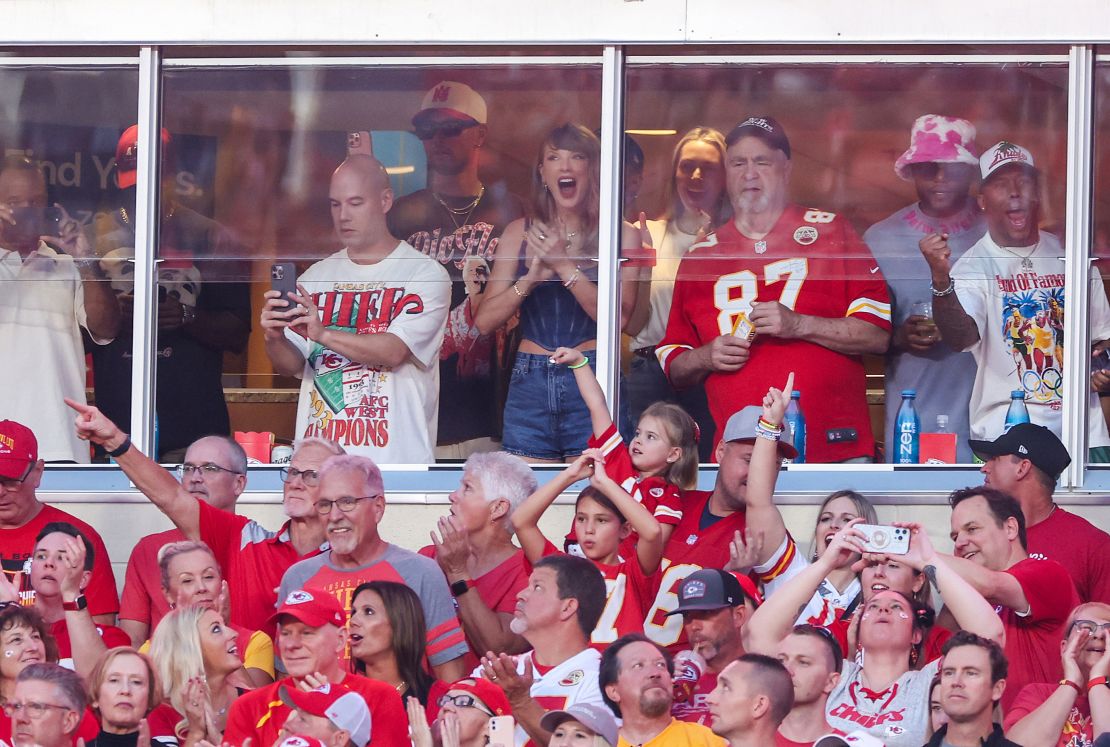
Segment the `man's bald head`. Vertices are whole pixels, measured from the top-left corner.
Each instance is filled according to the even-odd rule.
[[[374,157],[363,154],[352,154],[333,172],[329,193],[331,212],[334,226],[338,236],[350,253],[365,258],[377,254],[379,259],[396,246],[396,241],[390,234],[384,217],[394,203],[388,175],[380,162]]]
[[[364,154],[352,154],[347,157],[337,168],[333,174],[333,180],[342,172],[347,172],[366,180],[367,189],[377,192],[390,188],[389,177],[383,165],[375,157]]]

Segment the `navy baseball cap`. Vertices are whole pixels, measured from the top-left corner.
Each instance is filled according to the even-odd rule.
[[[1035,466],[1050,477],[1056,479],[1071,462],[1071,458],[1067,450],[1055,433],[1043,426],[1030,423],[1021,423],[1013,426],[993,441],[969,439],[969,446],[976,454],[990,456],[1014,455],[1022,459],[1027,459]]]

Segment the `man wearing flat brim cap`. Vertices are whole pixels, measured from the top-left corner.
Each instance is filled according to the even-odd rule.
[[[992,440],[1002,432],[1013,392],[1024,398],[1030,422],[1046,427],[1059,437],[1062,426],[1065,304],[1062,244],[1055,235],[1040,230],[1040,171],[1032,151],[1019,144],[1003,140],[986,149],[979,159],[982,182],[978,199],[987,223],[988,232],[952,265],[952,249],[943,235],[935,235],[922,242],[920,247],[931,272],[933,316],[944,342],[954,350],[971,352],[976,362],[976,373],[968,408],[970,438],[977,441]],[[1074,397],[1085,397],[1088,408],[1087,444],[1092,461],[1108,461],[1110,438],[1096,392],[1110,384],[1110,373],[1095,370],[1085,391],[1067,393]],[[1092,266],[1088,274],[1090,297],[1086,318],[1096,354],[1110,343],[1110,309],[1099,272]]]
[[[1057,505],[1052,498],[1058,478],[1071,462],[1067,449],[1056,435],[1043,426],[1022,423],[1013,426],[993,441],[970,441],[970,448],[985,461],[981,469],[986,485],[1005,491],[1017,499],[1025,519],[1028,551],[1031,555],[1059,562],[1070,574],[1082,602],[1110,602],[1110,535],[1083,518]]]
[[[846,220],[828,211],[804,207],[790,201],[793,148],[782,123],[769,114],[743,118],[726,136],[726,187],[734,218],[702,242],[694,244],[679,264],[667,329],[655,355],[676,389],[703,385],[719,434],[730,416],[744,406],[761,400],[769,382],[782,382],[793,368],[809,431],[805,459],[811,462],[873,461],[875,448],[866,398],[866,380],[861,357],[864,353],[885,353],[889,345],[890,318],[887,286],[870,252]]]
[[[891,296],[893,333],[884,380],[886,461],[897,461],[895,426],[901,391],[912,388],[916,392],[915,407],[924,431],[936,431],[938,415],[948,417],[947,431],[954,435],[956,462],[969,463],[974,458],[966,443],[969,431],[968,409],[976,368],[972,354],[955,351],[944,343],[931,314],[930,271],[919,245],[943,235],[955,261],[987,231],[984,217],[971,192],[978,179],[979,164],[975,125],[966,120],[939,114],[926,114],[917,118],[910,131],[909,148],[897,158],[893,168],[900,178],[912,182],[918,200],[869,227],[863,236],[887,281]]]

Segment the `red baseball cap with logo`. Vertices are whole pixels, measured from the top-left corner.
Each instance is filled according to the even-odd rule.
[[[137,180],[138,124],[131,126],[124,131],[118,142],[115,155],[116,165],[116,173],[118,185],[121,189],[127,188],[135,185]],[[161,128],[161,135],[163,158],[168,157],[168,147],[172,139],[168,130]]]
[[[311,627],[320,627],[329,624],[339,627],[345,626],[347,617],[345,612],[333,594],[317,590],[295,590],[290,592],[283,603],[269,619],[269,623],[275,623],[284,615],[288,615]]]
[[[10,420],[2,420],[0,424],[0,478],[19,480],[25,477],[31,467],[38,459],[37,440],[31,430],[18,422]]]

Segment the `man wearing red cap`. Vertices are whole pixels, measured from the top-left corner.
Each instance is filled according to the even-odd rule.
[[[428,165],[429,186],[398,199],[387,216],[391,233],[442,265],[452,279],[452,299],[443,346],[440,352],[440,389],[437,458],[463,459],[475,451],[492,451],[498,447],[500,424],[495,385],[498,376],[496,334],[479,335],[473,321],[483,298],[493,256],[505,226],[525,214],[520,198],[506,190],[503,182],[488,190],[479,177],[479,161],[487,134],[487,108],[484,100],[472,87],[457,81],[440,81],[427,92],[412,122],[416,135],[423,143]]]
[[[969,192],[977,180],[978,160],[974,145],[975,127],[966,120],[927,113],[913,123],[909,148],[897,159],[894,170],[901,179],[912,182],[919,200],[870,227],[863,235],[888,283],[892,302],[892,320],[895,325],[885,378],[887,461],[895,461],[894,426],[902,389],[916,390],[915,407],[924,431],[933,431],[939,414],[948,416],[948,432],[957,435],[957,461],[968,464],[973,458],[966,444],[968,430],[967,407],[975,374],[975,363],[972,355],[953,351],[943,343],[931,315],[932,296],[928,289],[929,269],[918,246],[931,235],[944,235],[956,260],[985,233],[986,227],[982,212]]]
[[[48,221],[47,188],[43,174],[32,161],[14,155],[5,159],[0,170],[0,289],[0,354],[7,364],[0,368],[0,412],[6,417],[36,425],[41,446],[41,457],[48,461],[89,462],[89,450],[65,426],[63,397],[85,402],[86,370],[82,334],[85,330],[98,349],[112,341],[120,330],[120,310],[81,227],[61,208],[55,208],[61,214]]]
[[[91,526],[67,513],[39,501],[36,494],[44,469],[44,462],[39,458],[37,441],[31,430],[13,420],[0,421],[0,563],[5,574],[19,591],[22,603],[28,605],[34,602],[35,597],[30,578],[31,561],[37,537],[46,525],[56,522],[67,522],[75,527],[91,542],[94,549],[94,564],[86,592],[89,612],[97,623],[112,624],[119,607],[119,600],[108,554],[101,537]]]
[[[277,624],[277,648],[290,677],[240,697],[231,706],[224,735],[225,743],[237,747],[249,738],[252,745],[272,745],[278,739],[280,731],[293,710],[282,696],[283,689],[286,696],[306,682],[319,688],[325,685],[342,686],[358,694],[369,708],[371,723],[365,725],[366,740],[370,738],[371,724],[374,747],[408,747],[407,720],[400,696],[394,688],[381,682],[346,672],[341,664],[347,641],[346,614],[333,595],[305,590],[297,590],[290,593],[272,618]],[[362,721],[352,716],[348,722],[344,716],[345,728],[353,739],[363,734]],[[308,701],[315,710],[331,691],[330,686],[323,696]],[[334,705],[342,698],[337,698],[330,705]]]
[[[719,434],[730,415],[743,407],[760,403],[769,386],[785,380],[788,372],[794,369],[808,426],[805,459],[812,462],[872,461],[875,451],[868,410],[862,354],[885,354],[890,339],[890,310],[885,282],[869,251],[842,216],[789,202],[789,186],[792,167],[790,144],[780,123],[771,117],[751,117],[735,126],[726,139],[726,187],[736,217],[702,242],[693,245],[679,265],[666,333],[655,354],[675,387],[704,386]]]
[[[162,179],[161,200],[162,213],[157,225],[158,289],[156,408],[158,419],[158,454],[153,455],[164,462],[180,462],[187,447],[201,436],[230,433],[230,422],[222,385],[224,352],[237,353],[244,351],[252,324],[248,284],[232,281],[243,277],[239,264],[248,252],[228,229],[184,205],[177,198],[178,188],[173,137],[164,128],[161,132]],[[131,408],[132,336],[135,235],[134,210],[138,147],[138,126],[129,127],[120,137],[116,153],[116,175],[123,203],[118,209],[104,214],[97,224],[97,250],[123,311],[123,333],[111,344],[92,351],[96,402],[101,411],[123,429],[130,428]]]

